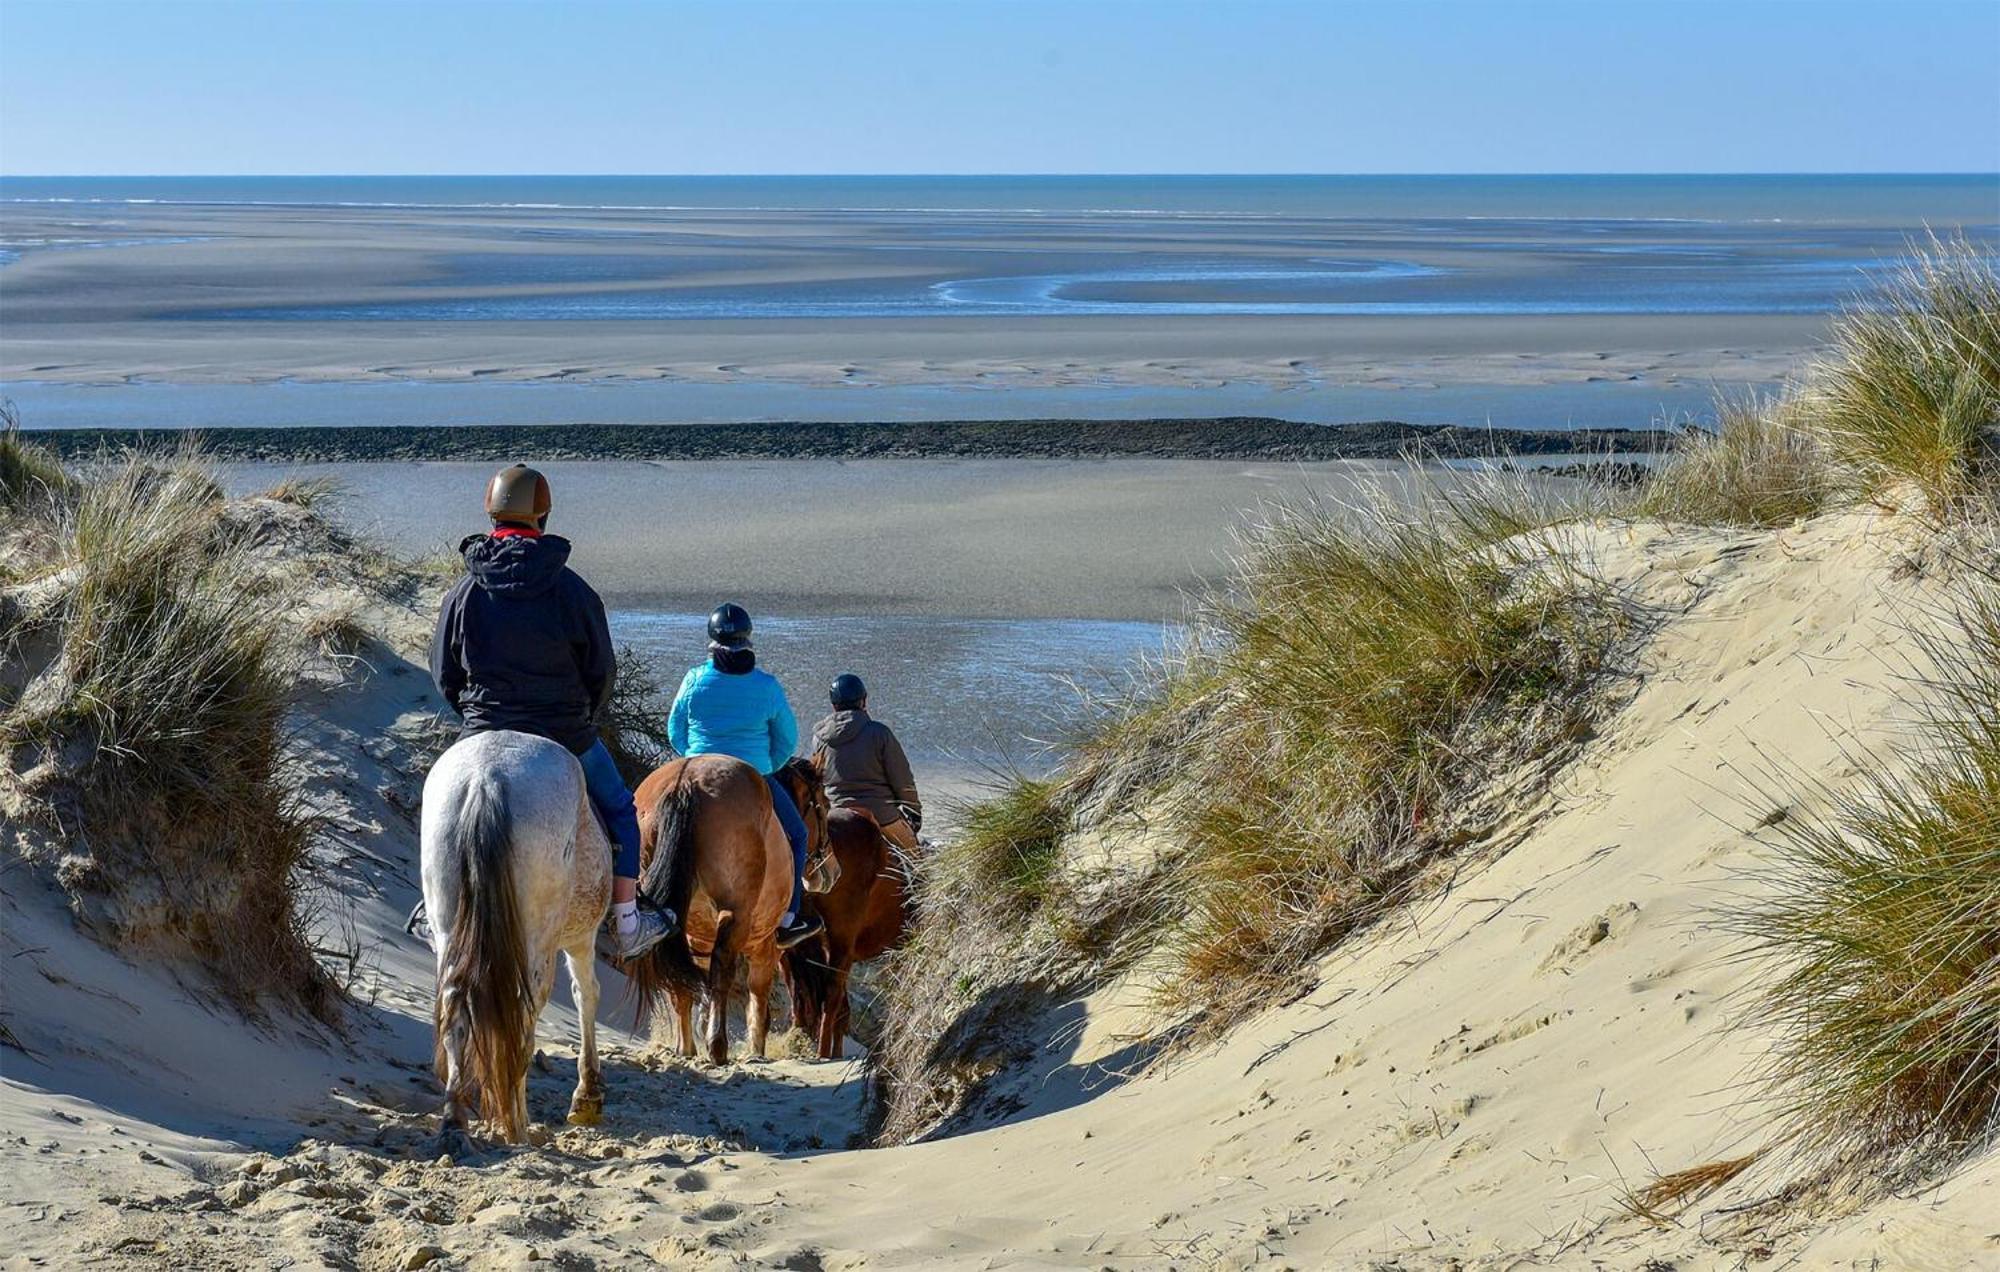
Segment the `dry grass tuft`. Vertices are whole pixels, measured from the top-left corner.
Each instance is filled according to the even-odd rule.
[[[1649,1184],[1625,1197],[1626,1208],[1633,1215],[1661,1225],[1669,1224],[1673,1216],[1734,1179],[1759,1159],[1755,1153],[1735,1158],[1718,1160],[1661,1176]]]
[[[316,510],[344,493],[344,485],[339,479],[331,476],[307,477],[289,475],[265,493],[263,497],[310,510]]]
[[[48,828],[63,856],[57,875],[87,918],[128,941],[168,940],[188,946],[215,969],[224,987],[247,1003],[276,992],[326,1016],[336,1011],[335,992],[311,956],[294,901],[294,882],[307,851],[308,826],[279,770],[284,716],[293,676],[284,622],[292,599],[255,560],[244,535],[225,518],[222,493],[205,464],[187,453],[162,461],[131,457],[77,484],[49,513],[56,553],[42,582],[53,598],[24,621],[7,655],[24,687],[0,723],[0,797],[11,814]]]
[[[1934,237],[1880,291],[1849,308],[1836,325],[1831,350],[1809,369],[1802,404],[1831,456],[1863,494],[1877,498],[1913,490],[1927,513],[1939,522],[1955,516],[1983,488],[1992,489],[2000,459],[2000,271],[1993,260],[1962,239],[1942,241]]]
[[[1757,877],[1758,895],[1731,916],[1755,954],[1778,969],[1753,1019],[1777,1038],[1763,1074],[1777,1102],[1780,1139],[1814,1168],[1851,1166],[1884,1186],[1929,1176],[1994,1143],[2000,1127],[2000,577],[1989,574],[1971,588],[1949,620],[1916,639],[1936,669],[1918,688],[1918,726],[1894,756],[1859,754],[1859,788],[1833,794],[1827,816],[1789,818],[1775,827],[1776,847]],[[1995,556],[1991,542],[1982,554],[1989,572]]]
[[[310,614],[298,628],[297,634],[300,641],[328,656],[342,657],[355,655],[365,648],[374,637],[366,623],[359,605],[351,601],[321,607]]]
[[[45,448],[27,441],[20,427],[17,413],[11,403],[0,403],[0,512],[29,509],[47,504],[68,490],[70,479],[57,457]]]
[[[1796,399],[1750,400],[1722,403],[1719,431],[1688,430],[1671,455],[1639,493],[1634,510],[1641,516],[1672,522],[1706,525],[1783,526],[1823,511],[1835,495],[1835,484],[1822,441],[1802,420]]]

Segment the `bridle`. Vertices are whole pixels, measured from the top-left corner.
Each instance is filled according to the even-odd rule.
[[[800,811],[808,831],[807,861],[803,872],[808,892],[827,893],[837,883],[841,872],[839,860],[833,851],[828,823],[830,804],[817,769],[808,761],[794,758],[787,766],[788,776],[804,787]]]

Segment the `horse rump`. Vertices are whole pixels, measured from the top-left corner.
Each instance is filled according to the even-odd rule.
[[[456,815],[449,821],[447,850],[456,858],[459,893],[447,930],[434,1010],[437,1073],[455,1104],[476,1093],[480,1114],[498,1125],[507,1141],[518,1142],[525,1133],[516,1099],[530,1062],[536,1004],[509,856],[510,832],[505,796],[495,777],[477,774],[461,790]],[[454,1073],[448,1040],[457,1040],[461,1071]]]

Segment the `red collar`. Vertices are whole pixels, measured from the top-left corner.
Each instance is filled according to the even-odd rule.
[[[542,536],[542,531],[530,528],[507,525],[497,527],[489,533],[489,537],[493,539],[504,539],[520,537],[524,538],[537,539]]]

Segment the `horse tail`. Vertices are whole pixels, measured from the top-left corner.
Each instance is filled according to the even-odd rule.
[[[685,925],[694,890],[696,871],[696,788],[683,779],[661,794],[653,821],[656,832],[654,851],[641,880],[641,892],[656,905],[670,909]],[[660,942],[650,953],[625,968],[644,1002],[653,1002],[669,988],[691,993],[703,985],[703,974],[694,961],[685,934],[675,934]]]
[[[445,1039],[455,1034],[467,1042],[461,1053],[471,1073],[459,1075],[461,1085],[475,1088],[482,1115],[500,1125],[506,1139],[516,1143],[525,1133],[516,1102],[531,1056],[535,1001],[510,859],[510,826],[504,788],[495,776],[480,774],[462,789],[457,815],[448,823],[449,848],[458,863],[459,903],[453,908],[435,1007],[438,1075],[449,1083]]]

